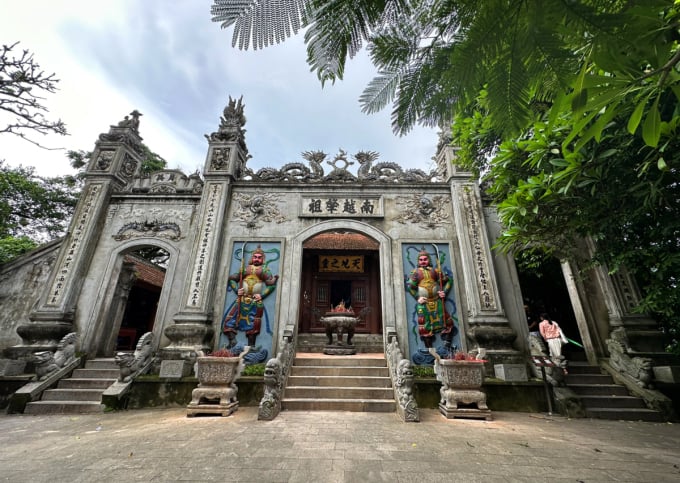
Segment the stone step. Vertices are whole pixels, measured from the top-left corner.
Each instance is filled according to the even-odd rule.
[[[586,416],[599,419],[632,421],[661,422],[664,420],[660,412],[648,409],[634,408],[586,408]]]
[[[576,362],[568,364],[569,373],[565,378],[566,385],[575,392],[580,399],[588,417],[603,419],[619,420],[664,421],[661,413],[647,408],[643,399],[630,395],[625,386],[614,384],[613,378],[609,375],[601,372],[599,367]]]
[[[355,334],[352,340],[352,344],[358,353],[384,353],[384,346],[382,334]],[[304,334],[298,334],[296,345],[296,352],[307,353],[322,353],[328,342],[327,337],[322,333]],[[343,340],[346,340],[346,335]]]
[[[50,389],[45,391],[44,390],[41,401],[78,401],[80,402],[87,401],[100,403],[103,389]]]
[[[83,369],[78,369],[74,370],[72,376],[73,378],[92,379],[111,379],[116,380],[120,375],[120,369],[91,369],[85,368]]]
[[[294,361],[294,366],[351,366],[374,367],[387,367],[387,361],[383,358],[363,358],[359,356],[320,356],[318,357],[296,357]]]
[[[358,376],[381,377],[389,377],[389,369],[386,367],[373,367],[351,366],[300,366],[292,365],[290,375],[295,376]]]
[[[69,414],[95,413],[99,413],[103,412],[105,406],[101,403],[89,402],[65,401],[35,401],[27,404],[24,413],[27,414]]]
[[[300,399],[304,398],[311,399],[360,399],[377,400],[382,399],[394,402],[394,394],[392,388],[352,387],[309,386],[288,386],[285,391],[285,398]]]
[[[119,367],[113,358],[99,358],[97,359],[93,359],[86,361],[85,368],[88,369],[93,369],[114,370],[119,371]]]
[[[377,400],[363,399],[308,399],[282,398],[282,409],[287,410],[326,411],[370,412],[396,412],[396,402],[393,400],[387,400],[381,399]]]
[[[58,384],[58,389],[106,389],[117,380],[115,379],[101,379],[69,378],[60,380]]]
[[[598,366],[593,366],[586,363],[580,362],[575,362],[569,361],[568,367],[569,375],[576,375],[589,374],[602,375],[602,369]]]
[[[592,374],[594,373],[586,374],[572,374],[571,369],[565,377],[565,383],[569,386],[574,385],[591,384],[606,385],[610,385],[614,384],[613,378],[607,374]]]
[[[390,377],[356,376],[327,376],[323,377],[319,376],[294,376],[292,375],[288,377],[288,386],[318,386],[341,387],[370,387],[391,388],[392,386]]]
[[[578,396],[589,395],[625,396],[630,395],[624,386],[612,384],[570,384],[567,386],[574,391]]]
[[[314,410],[386,412],[396,411],[392,382],[384,355],[363,356],[359,355],[344,356],[316,355],[307,354],[296,357],[290,371],[282,402],[282,408],[290,410]]]
[[[614,396],[610,395],[581,395],[580,398],[585,408],[638,408],[647,409],[643,399],[633,396],[625,395],[618,395]]]

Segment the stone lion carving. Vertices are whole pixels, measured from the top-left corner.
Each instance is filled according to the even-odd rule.
[[[281,363],[276,357],[269,360],[266,364],[263,377],[264,381],[264,394],[259,405],[258,419],[263,420],[271,420],[278,414],[280,407],[282,376],[282,367]]]
[[[606,339],[606,344],[610,354],[610,364],[618,371],[633,378],[638,385],[643,388],[653,388],[651,383],[653,378],[653,362],[651,358],[639,357],[631,357],[630,354],[633,351],[629,344],[624,328],[620,327],[613,330],[610,335],[610,339]]]
[[[129,382],[146,368],[152,360],[152,349],[153,335],[150,331],[141,336],[136,346],[134,353],[124,352],[118,352],[114,358],[120,369],[119,381],[124,382]]]
[[[414,377],[412,365],[410,361],[406,359],[401,359],[397,365],[396,378],[396,387],[399,403],[404,409],[404,412],[407,420],[417,420],[419,416],[417,405],[413,393]]]
[[[75,360],[75,347],[77,340],[77,334],[73,332],[64,336],[58,344],[55,352],[48,351],[38,352],[33,355],[33,361],[35,365],[36,379],[43,380],[53,373]]]
[[[400,414],[405,422],[416,422],[420,420],[418,407],[413,392],[414,378],[412,365],[410,360],[404,358],[400,348],[396,337],[392,337],[387,347],[386,354],[395,391],[396,400]]]

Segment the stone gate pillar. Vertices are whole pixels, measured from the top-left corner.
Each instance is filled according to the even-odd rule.
[[[244,106],[240,98],[238,101],[231,99],[225,108],[218,131],[206,136],[209,146],[204,169],[205,182],[198,211],[193,243],[184,290],[180,296],[183,308],[173,317],[174,323],[166,328],[164,333],[171,342],[159,352],[162,359],[192,359],[197,346],[206,352],[212,349],[216,321],[212,311],[214,295],[214,284],[220,254],[222,250],[221,243],[225,231],[226,215],[230,202],[232,180],[242,177],[248,155],[243,128],[246,120],[243,112]]]
[[[520,352],[513,348],[512,344],[517,335],[510,325],[501,301],[483,210],[479,186],[470,180],[470,173],[458,173],[452,163],[455,153],[453,147],[445,146],[438,153],[438,165],[447,167],[447,180],[451,188],[455,230],[460,246],[460,255],[464,281],[464,294],[467,313],[466,335],[470,349],[481,348],[486,349],[488,359],[493,363],[512,363],[521,361],[522,357]]]
[[[138,129],[140,112],[134,111],[115,126],[111,126],[109,132],[100,135],[86,170],[84,186],[52,273],[40,297],[37,309],[29,314],[30,322],[17,327],[17,332],[22,339],[22,343],[6,350],[10,357],[24,359],[34,352],[49,350],[54,351],[61,338],[68,333],[81,330],[74,326],[76,304],[98,240],[101,234],[111,194],[127,185],[139,168],[144,151]]]
[[[624,267],[620,267],[615,273],[611,274],[606,266],[599,265],[590,270],[586,278],[579,274],[579,268],[590,259],[595,251],[594,242],[590,239],[585,239],[578,244],[583,260],[571,260],[563,263],[563,270],[572,276],[565,277],[573,305],[584,306],[584,320],[580,320],[578,311],[577,318],[582,337],[586,334],[584,340],[587,352],[592,352],[594,358],[607,356],[606,342],[614,333],[624,341],[631,353],[665,353],[666,336],[659,330],[657,322],[647,314],[636,313],[635,308],[640,304],[641,296],[636,281]],[[593,339],[591,351],[587,345]]]

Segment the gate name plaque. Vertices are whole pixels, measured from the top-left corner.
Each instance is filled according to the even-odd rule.
[[[340,217],[344,218],[353,217],[384,217],[383,204],[382,196],[343,195],[342,194],[330,196],[324,193],[317,196],[305,196],[301,198],[299,213],[299,217]]]

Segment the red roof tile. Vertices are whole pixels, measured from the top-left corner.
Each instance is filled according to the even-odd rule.
[[[380,246],[378,242],[362,234],[350,232],[341,233],[333,232],[326,232],[318,235],[304,242],[303,248],[310,249],[331,249],[354,250],[378,250]]]

